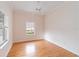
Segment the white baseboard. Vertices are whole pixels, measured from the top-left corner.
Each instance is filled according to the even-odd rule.
[[[50,40],[44,39],[47,41],[54,44],[59,46],[63,48],[64,49],[65,49],[78,56],[79,58],[79,54],[72,51],[68,49],[61,46],[55,42],[54,42]]]

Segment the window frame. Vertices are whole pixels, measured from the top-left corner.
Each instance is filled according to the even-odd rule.
[[[26,22],[26,35],[35,35],[35,26],[34,22]],[[30,30],[27,30],[28,29]],[[29,34],[29,32],[30,32],[30,33]]]

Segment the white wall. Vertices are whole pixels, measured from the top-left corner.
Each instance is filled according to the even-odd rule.
[[[4,48],[0,49],[0,56],[7,56],[8,53],[12,45],[12,13],[11,6],[10,8],[6,2],[0,2],[0,11],[2,11],[5,15],[5,19],[8,23],[5,24],[8,25],[9,30],[8,34],[9,32],[9,34],[8,41],[9,39],[8,44],[6,44]]]
[[[52,8],[51,11],[48,13],[47,14],[45,17],[45,39],[62,47],[78,55],[79,55],[79,5],[62,5],[64,6],[59,6],[55,9],[57,10],[52,11]]]
[[[43,15],[40,15],[36,13],[32,12],[26,11],[15,9],[13,13],[14,18],[13,16],[14,19],[13,24],[13,36],[14,42],[27,41],[32,40],[43,39],[44,37],[43,38],[44,32],[44,19]],[[27,22],[34,22],[35,24],[35,35],[30,37],[26,35],[26,29],[25,31],[26,27],[25,29],[26,25]]]

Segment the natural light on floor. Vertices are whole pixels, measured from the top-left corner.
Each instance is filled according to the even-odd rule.
[[[35,54],[36,50],[36,45],[34,44],[28,44],[26,47],[26,53],[31,56],[33,56]],[[33,54],[32,55],[32,53],[33,53]]]

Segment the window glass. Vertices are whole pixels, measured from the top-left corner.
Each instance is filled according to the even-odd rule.
[[[32,22],[27,22],[26,25],[26,35],[34,35],[35,30],[34,25],[34,23]]]
[[[0,14],[0,45],[4,43],[7,39],[6,35],[7,37],[6,29],[9,28],[5,25],[4,20],[4,15],[1,11]]]

